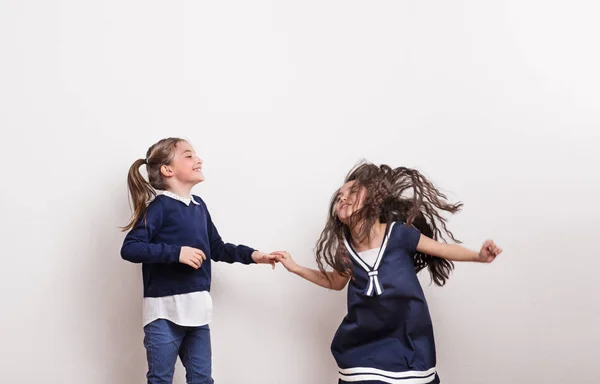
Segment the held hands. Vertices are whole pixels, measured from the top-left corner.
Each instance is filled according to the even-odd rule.
[[[255,261],[257,263],[271,264],[274,270],[275,268],[275,264],[279,262],[290,272],[294,272],[298,267],[298,266],[291,256],[287,251],[275,251],[270,254],[266,254],[261,252],[255,251],[252,255],[252,257]]]
[[[483,244],[479,253],[475,261],[479,262],[488,263],[492,262],[503,250],[497,246],[492,240],[487,240]]]
[[[279,261],[289,272],[293,272],[298,269],[298,266],[291,256],[287,251],[277,251],[272,253],[273,254],[278,256],[279,257]]]
[[[281,261],[281,255],[276,254],[275,252],[270,254],[262,253],[264,252],[254,251],[252,254],[252,259],[258,264],[270,264],[272,267],[272,269],[275,269],[276,263]]]
[[[206,256],[202,250],[195,248],[182,245],[179,257],[179,262],[187,265],[195,269],[201,268],[202,262],[206,260]],[[282,259],[283,255],[274,252],[270,254],[262,253],[264,252],[254,251],[251,256],[255,263],[260,264],[270,264],[274,270],[277,261],[278,262]]]
[[[203,261],[206,260],[206,256],[203,251],[198,249],[186,246],[182,246],[180,251],[179,262],[187,265],[195,269],[197,269],[201,267]]]

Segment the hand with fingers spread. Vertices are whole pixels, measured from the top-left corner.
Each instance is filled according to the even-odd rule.
[[[269,254],[258,251],[254,251],[252,254],[252,259],[258,264],[270,264],[274,270],[275,268],[276,263],[280,261],[281,256],[278,255],[274,253]]]
[[[195,269],[201,268],[202,263],[206,260],[206,256],[202,250],[186,246],[182,246],[180,251],[179,262],[187,265]]]
[[[477,259],[478,262],[491,263],[503,250],[495,244],[493,240],[486,240],[482,246]]]

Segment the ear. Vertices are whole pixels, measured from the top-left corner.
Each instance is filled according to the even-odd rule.
[[[161,175],[164,177],[171,177],[175,174],[174,173],[170,166],[166,165],[162,165],[160,169]]]

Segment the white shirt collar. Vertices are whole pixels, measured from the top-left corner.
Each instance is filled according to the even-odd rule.
[[[169,191],[161,191],[160,194],[161,194],[179,201],[187,205],[189,207],[190,203],[194,203],[196,205],[200,205],[194,198],[191,194],[189,198],[185,198],[173,193]]]

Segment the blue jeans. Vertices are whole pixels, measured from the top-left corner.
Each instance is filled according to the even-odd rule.
[[[184,327],[163,319],[158,319],[144,327],[145,336],[144,343],[147,353],[148,368],[147,379],[147,384],[172,384],[177,357],[179,356],[186,371],[186,380],[188,384],[214,384],[212,377],[210,331],[208,325],[197,327]]]

